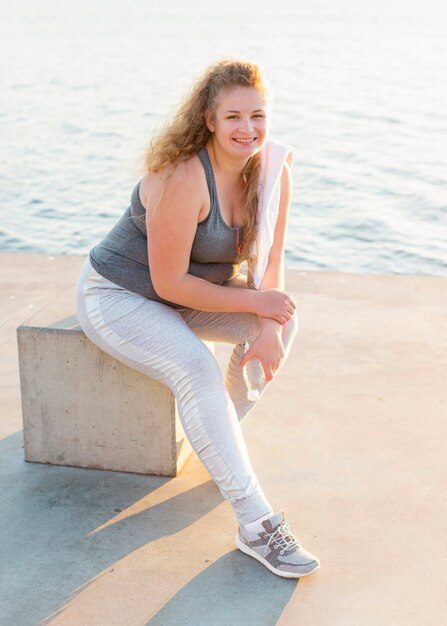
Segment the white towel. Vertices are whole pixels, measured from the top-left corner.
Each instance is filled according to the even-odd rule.
[[[264,276],[268,261],[270,250],[274,240],[274,234],[280,199],[280,183],[282,170],[286,160],[292,168],[294,157],[294,152],[292,147],[274,140],[268,140],[261,149],[260,156],[260,170],[258,190],[258,222],[257,239],[253,244],[252,251],[255,255],[258,250],[258,258],[256,264],[248,260],[248,280],[250,285],[258,289]]]

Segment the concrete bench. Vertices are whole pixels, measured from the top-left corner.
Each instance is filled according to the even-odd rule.
[[[74,291],[70,289],[17,328],[17,334],[24,434],[25,461],[176,477],[192,450],[178,415],[175,397],[167,386],[126,366],[101,350],[86,337],[73,313]],[[214,342],[204,342],[214,355]]]

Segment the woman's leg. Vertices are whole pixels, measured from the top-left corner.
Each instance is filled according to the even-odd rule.
[[[259,317],[253,313],[231,312],[207,312],[198,310],[182,309],[180,313],[187,324],[200,339],[235,344],[227,366],[226,377],[226,386],[237,413],[240,422],[257,403],[247,400],[247,391],[243,376],[243,371],[238,365],[244,354],[246,341],[249,345],[256,339],[260,330]],[[287,358],[298,329],[298,317],[296,311],[292,317],[281,329],[284,348],[284,356],[278,368],[272,381],[264,383],[260,390],[262,395],[266,387],[275,379]]]
[[[246,524],[272,510],[258,482],[250,461],[234,405],[225,386],[217,361],[206,346],[189,327],[177,310],[163,303],[153,301],[123,289],[96,273],[87,258],[78,279],[76,291],[76,310],[79,322],[87,337],[101,349],[123,363],[167,385],[176,397],[179,414],[185,433],[197,455],[216,483],[223,497],[231,503],[240,524]]]

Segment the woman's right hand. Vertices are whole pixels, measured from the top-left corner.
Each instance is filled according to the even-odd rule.
[[[262,317],[266,317],[274,319],[283,325],[288,322],[295,312],[296,306],[296,302],[290,293],[280,289],[274,288],[257,291],[256,296],[256,309],[255,313]]]

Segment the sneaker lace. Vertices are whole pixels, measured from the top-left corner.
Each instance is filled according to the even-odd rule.
[[[284,522],[279,525],[275,531],[271,533],[270,537],[266,545],[265,551],[266,553],[269,547],[271,542],[275,549],[281,548],[280,554],[284,554],[285,550],[288,550],[292,548],[300,545],[298,540],[290,531],[290,525],[286,522]]]

